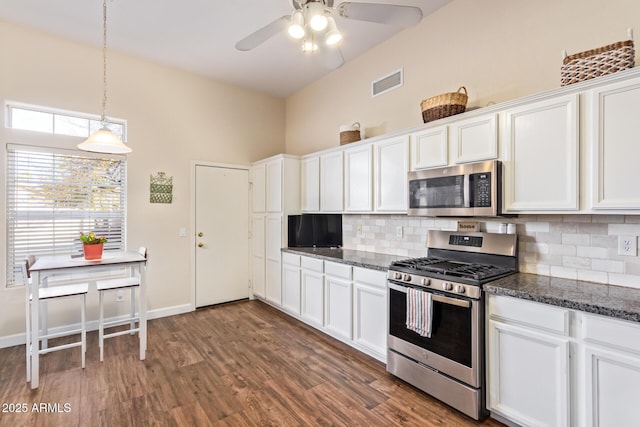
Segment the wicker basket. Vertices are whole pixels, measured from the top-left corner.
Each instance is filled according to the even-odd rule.
[[[455,92],[445,93],[423,100],[421,103],[422,114],[424,123],[461,113],[465,111],[468,98],[466,87],[462,86]]]
[[[356,122],[349,126],[341,126],[342,131],[340,133],[340,145],[343,145],[358,141],[362,140],[361,139],[360,122]]]
[[[635,53],[633,40],[626,40],[591,50],[564,57],[561,69],[561,86],[564,86],[580,82],[601,76],[632,68],[634,67],[634,61]]]

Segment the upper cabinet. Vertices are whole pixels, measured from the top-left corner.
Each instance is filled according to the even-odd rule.
[[[423,169],[448,165],[448,125],[431,128],[422,131],[414,133],[410,136],[411,144],[411,170]]]
[[[374,144],[374,205],[375,212],[393,213],[391,212],[406,213],[408,200],[407,191],[407,176],[409,168],[409,137],[403,136],[381,141]]]
[[[253,164],[251,169],[252,183],[252,209],[254,213],[297,213],[300,208],[300,161],[296,156],[278,155]]]
[[[345,204],[345,212],[370,212],[373,208],[373,144],[366,144],[344,150],[345,174],[344,192]]]
[[[504,173],[503,186],[504,198],[503,213],[575,211],[579,209],[578,186],[579,143],[578,134],[578,94],[571,94],[528,103],[504,111],[503,159]]]
[[[450,125],[450,134],[455,163],[464,163],[495,159],[498,157],[498,113],[483,115],[456,122]]]
[[[319,156],[302,158],[301,163],[301,208],[302,212],[320,212],[320,160]]]
[[[334,151],[320,156],[320,210],[323,212],[334,212],[338,213],[343,211],[343,151]]]
[[[252,212],[259,213],[265,212],[266,208],[266,165],[262,163],[253,166],[251,169],[252,181]]]
[[[640,145],[637,140],[640,133],[640,78],[598,87],[587,93],[588,105],[588,119],[590,124],[588,152],[591,156],[591,208],[595,210],[607,209],[611,210],[640,209],[640,188],[637,184],[637,169],[640,156]]]

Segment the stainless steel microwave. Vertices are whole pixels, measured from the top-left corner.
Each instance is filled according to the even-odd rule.
[[[409,172],[408,177],[408,216],[482,216],[486,217],[497,216],[501,215],[502,173],[501,161],[490,161],[473,163]]]

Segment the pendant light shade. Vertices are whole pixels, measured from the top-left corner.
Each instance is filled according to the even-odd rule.
[[[78,145],[78,148],[82,150],[101,153],[120,154],[126,154],[132,152],[131,148],[124,144],[118,136],[105,126],[91,134],[90,137]]]
[[[106,55],[107,45],[107,11],[106,0],[103,0],[103,80],[103,93],[101,118],[102,128],[91,134],[88,139],[76,146],[81,150],[93,152],[113,154],[123,154],[130,153],[132,149],[125,145],[122,140],[107,127],[106,113],[107,93],[107,59]]]

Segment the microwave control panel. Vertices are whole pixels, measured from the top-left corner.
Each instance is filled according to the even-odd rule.
[[[471,201],[471,206],[476,207],[491,207],[491,172],[483,172],[481,173],[475,173],[470,175],[471,193],[472,200]]]

